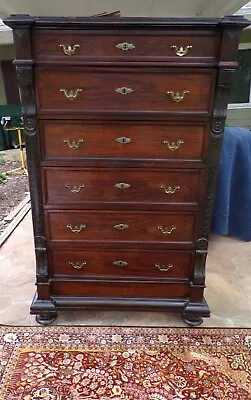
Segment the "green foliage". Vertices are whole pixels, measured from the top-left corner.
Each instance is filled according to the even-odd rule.
[[[3,156],[0,155],[0,166],[5,164],[6,162]]]
[[[5,174],[4,174],[0,172],[0,185],[2,183],[7,179]]]

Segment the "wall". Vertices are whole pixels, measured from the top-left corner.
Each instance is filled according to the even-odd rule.
[[[0,48],[0,62],[3,60],[10,60],[14,58],[14,52],[13,47],[10,43],[10,45],[1,45]],[[4,89],[3,77],[1,67],[0,69],[0,105],[2,105],[6,104],[5,87]]]
[[[2,105],[6,104],[5,88],[4,87],[3,76],[1,68],[0,69],[0,105]]]
[[[251,103],[245,108],[244,106],[239,108],[233,108],[232,104],[231,106],[230,104],[227,115],[227,125],[230,126],[244,127],[250,129],[251,131]],[[243,31],[242,30],[240,41],[240,48],[250,48],[251,50],[251,29],[247,29]]]

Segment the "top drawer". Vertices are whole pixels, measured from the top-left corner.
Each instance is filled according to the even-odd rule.
[[[38,60],[44,61],[55,60],[66,62],[83,61],[85,62],[93,60],[110,61],[114,62],[133,61],[143,61],[147,62],[155,61],[162,62],[166,61],[192,64],[201,63],[212,63],[216,59],[219,42],[219,36],[217,32],[207,31],[159,31],[155,32],[150,30],[137,32],[129,31],[124,32],[111,30],[107,31],[77,31],[63,30],[59,31],[47,30],[37,30],[33,33],[34,53],[34,57]]]

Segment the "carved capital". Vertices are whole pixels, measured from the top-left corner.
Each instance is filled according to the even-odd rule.
[[[226,118],[225,115],[224,116],[212,119],[211,132],[214,134],[219,136],[219,135],[223,134],[224,131],[225,119]]]
[[[26,86],[31,85],[33,84],[32,67],[31,65],[25,65],[19,66],[21,65],[16,65],[16,69],[18,84],[21,86]]]
[[[24,127],[26,135],[31,136],[36,135],[36,126],[37,128],[36,118],[34,117],[25,117],[24,120]]]
[[[196,250],[202,251],[203,250],[207,251],[208,245],[208,240],[205,238],[199,238],[198,240],[197,238],[196,245]]]

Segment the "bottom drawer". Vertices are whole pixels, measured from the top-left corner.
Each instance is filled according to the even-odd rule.
[[[95,277],[118,278],[122,277],[140,278],[151,277],[159,279],[190,279],[192,275],[193,261],[193,252],[189,251],[159,251],[121,250],[117,251],[93,250],[63,250],[53,249],[50,254],[51,264],[51,271],[53,276],[60,276],[64,275],[80,276],[86,278]]]
[[[157,298],[162,297],[166,298],[170,297],[174,298],[189,297],[189,285],[185,284],[144,283],[132,282],[121,282],[117,283],[109,282],[88,282],[90,283],[80,282],[59,281],[55,282],[51,282],[51,295],[69,296],[74,297],[74,296],[115,297],[148,297]]]

